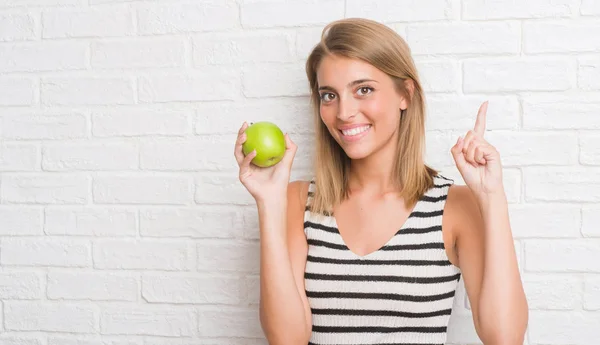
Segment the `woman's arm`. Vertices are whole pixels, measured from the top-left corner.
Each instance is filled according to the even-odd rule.
[[[306,262],[307,246],[303,225],[304,210],[305,206],[304,202],[308,184],[303,182],[293,182],[288,185],[287,199],[273,200],[267,203],[257,202],[260,232],[260,323],[270,345],[307,345],[311,332],[311,314],[304,287],[304,270]]]
[[[464,138],[460,138],[451,150],[455,163],[465,182],[468,187],[455,187],[456,193],[451,202],[457,204],[457,216],[453,218],[451,229],[454,235],[459,266],[463,274],[466,289],[472,308],[474,322],[477,332],[484,344],[522,345],[528,321],[528,307],[521,280],[509,220],[508,205],[503,184],[502,167],[499,151],[484,139],[488,102],[484,102],[479,109],[473,130],[468,131]],[[451,200],[449,194],[447,202]]]
[[[478,335],[485,345],[501,345],[523,344],[528,321],[528,307],[521,280],[510,225],[506,197],[502,194],[490,196],[486,199],[478,200],[466,186],[453,186],[447,200],[452,232],[455,236],[458,265],[461,269],[472,312],[474,324]]]

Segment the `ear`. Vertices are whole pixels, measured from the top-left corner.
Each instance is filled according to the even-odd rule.
[[[401,100],[400,108],[403,110],[407,109],[410,103],[410,100],[412,100],[414,93],[414,81],[411,79],[407,79],[403,81],[404,87],[404,91]]]

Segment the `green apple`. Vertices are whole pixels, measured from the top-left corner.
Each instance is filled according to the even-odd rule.
[[[284,134],[278,126],[273,123],[265,121],[253,123],[245,130],[246,136],[246,141],[243,143],[242,148],[244,155],[247,155],[254,150],[256,150],[256,156],[253,158],[252,163],[260,167],[269,167],[274,165],[281,161],[284,155],[286,148],[286,146]]]

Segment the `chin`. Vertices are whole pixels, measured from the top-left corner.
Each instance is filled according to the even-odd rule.
[[[372,152],[372,150],[363,147],[359,147],[345,148],[342,146],[342,148],[348,157],[353,160],[358,160],[363,159],[369,156]]]

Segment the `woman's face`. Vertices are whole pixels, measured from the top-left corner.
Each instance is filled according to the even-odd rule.
[[[406,109],[408,104],[406,99],[398,93],[393,81],[388,75],[362,60],[352,59],[336,56],[326,56],[321,62],[317,71],[317,80],[319,88],[320,102],[320,116],[332,136],[351,159],[362,159],[384,148],[395,149],[397,139],[401,109]]]

